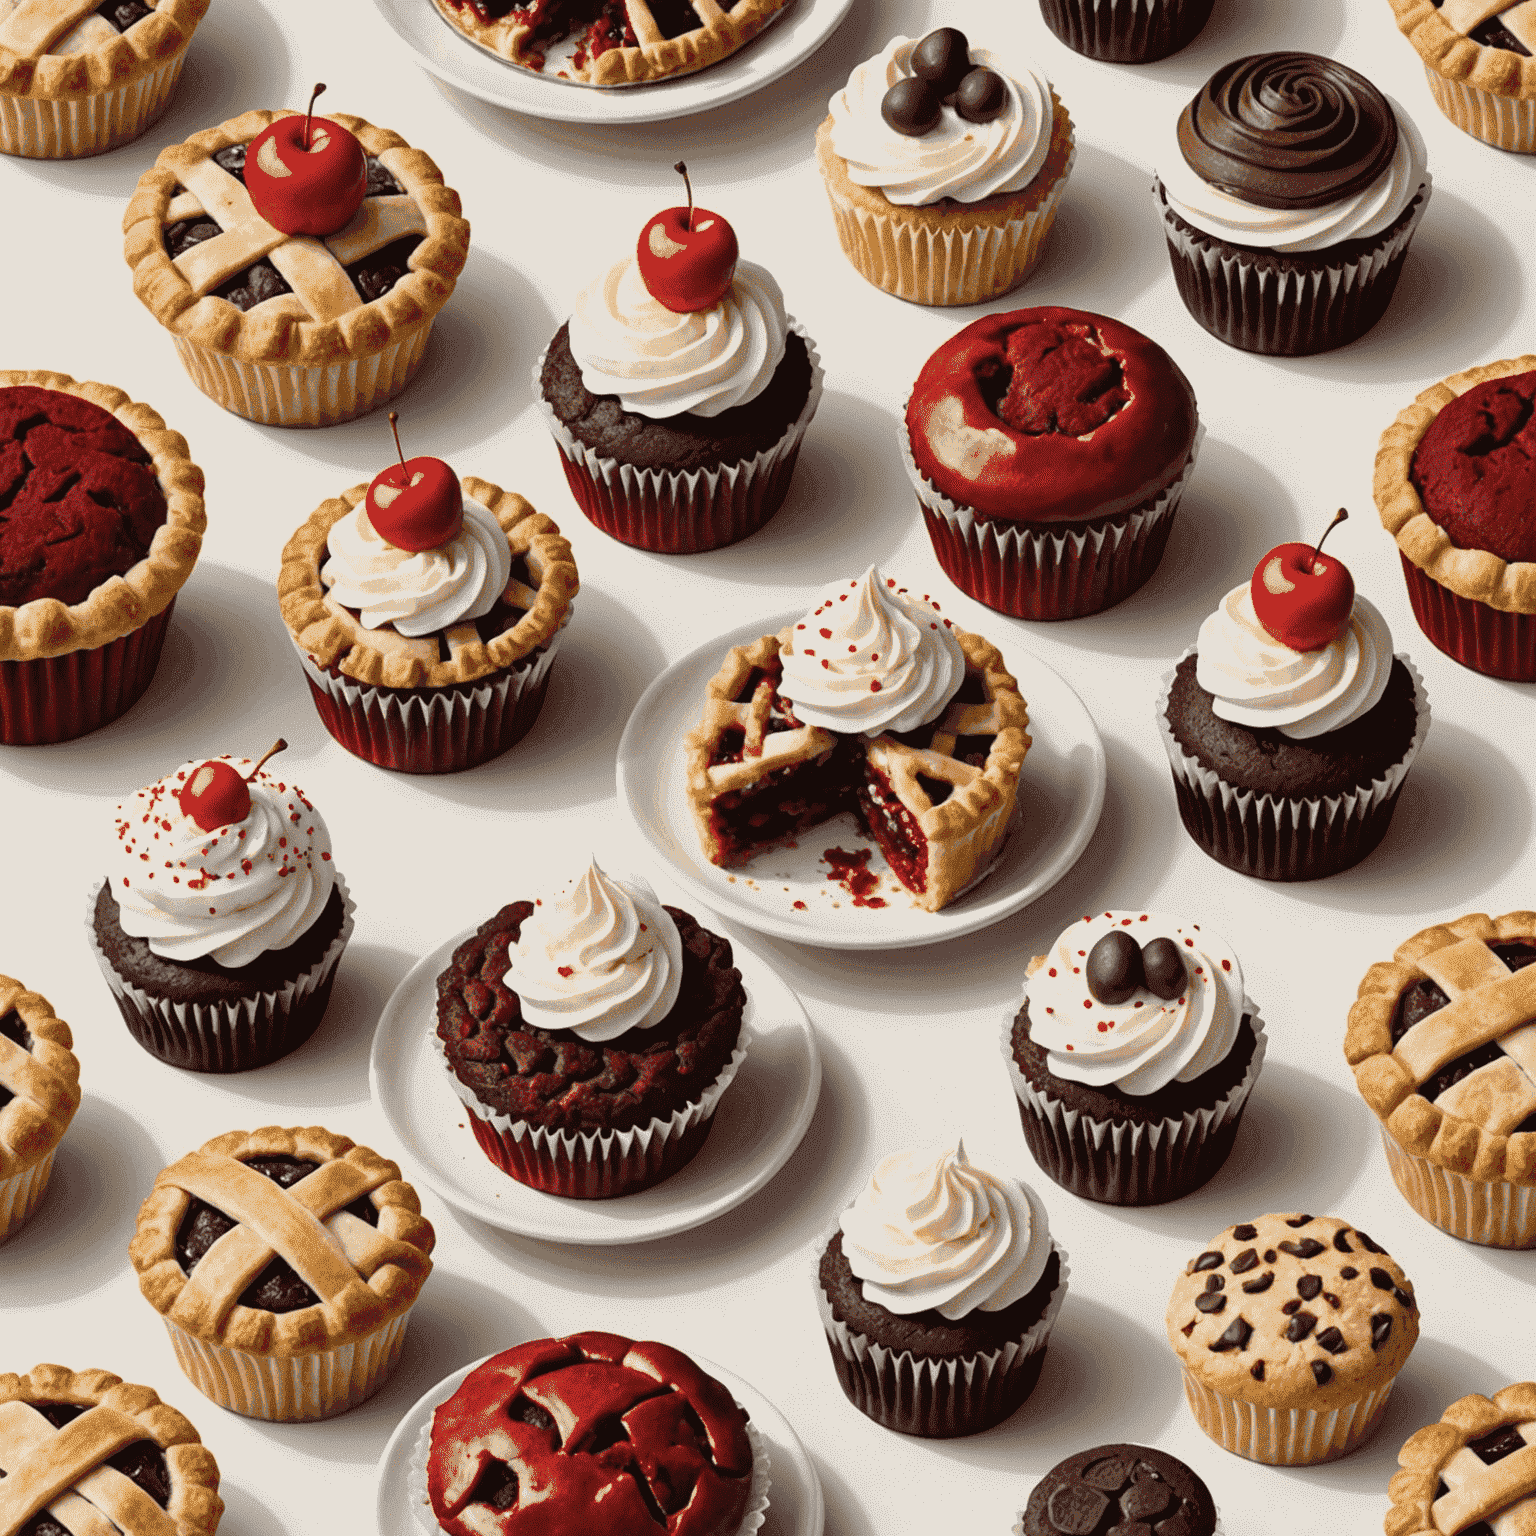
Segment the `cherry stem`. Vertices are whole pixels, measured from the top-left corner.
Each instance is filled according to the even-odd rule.
[[[406,468],[406,463],[400,443],[398,428],[399,413],[393,410],[388,413],[388,418],[394,438],[395,444],[402,469]]]
[[[1322,544],[1330,532],[1340,523],[1348,518],[1347,509],[1341,507],[1313,548],[1311,565],[1309,567],[1309,574],[1314,573],[1317,559],[1320,555]]]
[[[303,149],[307,152],[311,147],[312,115],[315,101],[326,89],[326,85],[318,82],[313,88],[306,114]]]
[[[255,764],[249,773],[245,778],[245,782],[249,784],[264,765],[271,757],[287,748],[287,741],[280,736]]]
[[[688,199],[688,213],[684,228],[692,232],[692,223],[694,212],[694,201],[690,179],[684,161],[675,162],[674,170],[683,176]]]

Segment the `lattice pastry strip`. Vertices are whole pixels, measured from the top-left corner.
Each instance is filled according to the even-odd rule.
[[[35,1164],[56,1147],[79,1105],[78,1064],[71,1048],[72,1038],[68,1026],[54,1016],[51,1006],[38,993],[30,992],[13,978],[0,975],[0,1020],[15,1012],[31,1039],[30,1050],[0,1031],[0,1087],[13,1097],[0,1106],[0,1179],[8,1178]]]
[[[914,811],[922,825],[925,814],[935,809],[935,804],[920,779],[950,784],[954,790],[962,790],[984,776],[982,769],[954,757],[941,744],[937,733],[930,749],[915,749],[889,739],[883,742],[878,764],[886,774],[893,790],[908,809]]]
[[[1456,31],[1468,35],[1485,22],[1495,19],[1526,48],[1536,52],[1536,0],[1447,0],[1440,8],[1440,17]]]
[[[21,0],[0,23],[0,45],[25,58],[36,59],[46,54],[81,51],[99,41],[109,41],[120,34],[102,18],[93,15],[100,0]],[[92,21],[99,22],[105,33],[90,25]]]
[[[1445,991],[1451,1002],[1411,1027],[1397,1044],[1394,1055],[1420,1085],[1457,1057],[1512,1032],[1522,1024],[1536,1018],[1536,966],[1511,972],[1484,942],[1474,937],[1419,961],[1422,970]]]
[[[1439,1469],[1439,1476],[1449,1491],[1432,1504],[1432,1514],[1443,1531],[1459,1531],[1482,1520],[1490,1524],[1496,1536],[1529,1536],[1536,1526],[1536,1424],[1524,1423],[1516,1428],[1526,1447],[1489,1465],[1465,1444]]]

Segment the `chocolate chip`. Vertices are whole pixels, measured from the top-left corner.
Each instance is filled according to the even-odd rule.
[[[1385,1270],[1379,1267],[1374,1267],[1369,1271],[1371,1281],[1374,1287],[1380,1290],[1389,1291],[1395,1289],[1395,1283],[1391,1275]]]
[[[1320,1277],[1313,1275],[1303,1275],[1297,1282],[1297,1291],[1303,1299],[1310,1300],[1316,1297],[1322,1290],[1322,1281]]]
[[[1101,1518],[1109,1506],[1109,1500],[1101,1493],[1080,1484],[1068,1484],[1053,1491],[1048,1501],[1047,1514],[1053,1529],[1065,1536],[1092,1536],[1099,1526]]]
[[[1286,1220],[1286,1225],[1292,1228],[1299,1228],[1309,1223],[1314,1218],[1309,1214],[1300,1214]]]
[[[1224,1309],[1226,1304],[1226,1297],[1221,1292],[1205,1292],[1198,1296],[1195,1301],[1196,1308],[1200,1313],[1211,1314],[1218,1313]]]
[[[1263,1381],[1265,1377],[1265,1362],[1262,1360],[1257,1360],[1250,1368],[1250,1374],[1252,1378],[1258,1381]]]
[[[1354,1251],[1347,1240],[1347,1229],[1341,1228],[1334,1234],[1333,1245],[1336,1250],[1345,1253],[1350,1253]]]
[[[1132,1487],[1122,1495],[1119,1502],[1122,1516],[1132,1521],[1149,1522],[1169,1510],[1175,1501],[1173,1491],[1162,1478],[1154,1474],[1138,1476]]]
[[[1198,1256],[1191,1266],[1191,1272],[1202,1272],[1220,1267],[1224,1261],[1224,1254],[1217,1251],[1207,1251]]]
[[[1281,1251],[1303,1259],[1311,1258],[1324,1251],[1324,1245],[1316,1239],[1310,1238],[1306,1238],[1295,1241],[1283,1242],[1279,1245]]]
[[[1272,1272],[1267,1272],[1253,1280],[1243,1283],[1242,1290],[1249,1295],[1264,1292],[1273,1284],[1274,1276]]]
[[[1107,1457],[1083,1469],[1080,1475],[1084,1483],[1106,1494],[1118,1493],[1131,1479],[1131,1466],[1124,1459]]]
[[[1392,1319],[1390,1315],[1385,1313],[1378,1313],[1371,1316],[1372,1350],[1378,1350],[1386,1343],[1390,1336],[1392,1328]]]
[[[1316,1384],[1320,1387],[1325,1385],[1332,1379],[1333,1373],[1332,1368],[1325,1362],[1318,1360],[1311,1361],[1311,1367]]]
[[[1355,1229],[1355,1235],[1363,1247],[1368,1251],[1375,1254],[1382,1254],[1386,1251],[1375,1243],[1362,1231]]]
[[[1232,1349],[1244,1349],[1252,1333],[1252,1327],[1239,1315],[1234,1318],[1220,1337],[1208,1346],[1212,1352],[1222,1352]]]
[[[1207,1275],[1205,1288],[1206,1292],[1212,1292],[1224,1290],[1225,1280],[1223,1276],[1215,1274]]]
[[[1335,1325],[1317,1334],[1316,1339],[1318,1345],[1333,1354],[1344,1352],[1348,1347],[1340,1330]]]
[[[1324,1292],[1324,1298],[1334,1310],[1340,1309],[1341,1305],[1339,1297],[1333,1293],[1329,1292]]]
[[[1317,1319],[1314,1314],[1300,1310],[1291,1320],[1285,1331],[1284,1336],[1288,1342],[1300,1342],[1308,1336],[1316,1325]]]
[[[1287,1315],[1291,1315],[1298,1311],[1301,1305],[1301,1301],[1292,1299],[1284,1303],[1281,1308],[1282,1312]]]
[[[1244,1250],[1232,1259],[1229,1266],[1234,1274],[1240,1274],[1257,1267],[1259,1262],[1256,1250],[1249,1248]]]
[[[1185,1337],[1189,1337],[1197,1325],[1198,1319],[1194,1319],[1184,1326],[1181,1331]]]
[[[1394,1287],[1393,1295],[1400,1305],[1411,1311],[1414,1307],[1414,1300],[1411,1295],[1400,1288]]]
[[[1236,1240],[1243,1241],[1251,1241],[1257,1234],[1257,1228],[1251,1224],[1244,1223],[1237,1226],[1233,1229],[1233,1235]]]
[[[1340,1271],[1341,1279],[1350,1280],[1358,1276],[1359,1271],[1352,1266],[1343,1266]]]
[[[1265,1250],[1263,1257],[1264,1263],[1275,1263],[1277,1255],[1275,1250],[1271,1248]]]

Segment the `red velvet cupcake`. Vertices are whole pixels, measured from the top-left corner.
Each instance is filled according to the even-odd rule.
[[[966,327],[929,357],[908,399],[902,430],[903,456],[941,566],[962,591],[1002,612],[1026,619],[1050,620],[1083,617],[1119,602],[1147,581],[1159,562],[1197,450],[1200,431],[1194,395],[1188,380],[1161,346],[1109,317],[1062,307],[1040,307],[987,316]]]

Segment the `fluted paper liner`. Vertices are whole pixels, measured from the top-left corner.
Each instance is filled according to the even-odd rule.
[[[0,1242],[4,1241],[28,1219],[40,1202],[50,1178],[57,1151],[56,1146],[35,1163],[8,1177],[0,1180]]]
[[[1482,1245],[1510,1249],[1536,1249],[1536,1188],[1503,1181],[1476,1180],[1406,1151],[1384,1124],[1380,1134],[1388,1165],[1397,1187],[1418,1214],[1458,1239]]]
[[[684,1166],[702,1148],[721,1098],[744,1062],[752,1038],[749,1026],[743,1021],[733,1054],[712,1083],[700,1095],[666,1117],[654,1117],[643,1125],[621,1130],[572,1132],[536,1126],[491,1108],[460,1080],[448,1060],[444,1043],[434,1030],[432,1041],[449,1081],[469,1115],[474,1138],[488,1158],[511,1177],[545,1193],[581,1199],[606,1199],[634,1193],[656,1184]]]
[[[1310,880],[1335,874],[1361,861],[1379,844],[1387,830],[1399,792],[1426,734],[1431,714],[1423,679],[1405,653],[1395,654],[1411,675],[1415,686],[1416,728],[1405,755],[1371,784],[1335,797],[1284,797],[1235,788],[1179,745],[1166,716],[1175,673],[1166,673],[1157,703],[1157,723],[1170,763],[1182,821],[1191,838],[1213,859],[1241,873],[1276,881]],[[1190,648],[1174,664],[1195,653]]]
[[[1225,1395],[1201,1383],[1186,1369],[1182,1371],[1186,1400],[1198,1425],[1218,1446],[1250,1460],[1281,1466],[1311,1465],[1338,1459],[1358,1449],[1380,1424],[1395,1377],[1367,1391],[1363,1396],[1331,1410],[1263,1407]]]
[[[91,888],[86,911],[87,940],[132,1037],[150,1054],[175,1067],[210,1073],[240,1072],[269,1064],[293,1051],[313,1034],[324,1014],[338,962],[352,932],[355,906],[339,871],[334,878],[345,910],[340,931],[319,960],[299,977],[274,990],[261,991],[234,1002],[187,1003],[154,996],[121,977],[97,941],[93,914],[104,880]]]
[[[1536,682],[1536,614],[1502,610],[1452,591],[1435,580],[1404,554],[1399,553],[1413,613],[1424,635],[1440,650],[1464,666],[1487,675],[1520,682]]]
[[[1185,47],[1199,32],[1210,16],[1213,0],[1039,0],[1044,21],[1057,38],[1078,53],[1100,61],[1133,64],[1157,61]]]
[[[1425,72],[1431,94],[1443,115],[1457,127],[1494,147],[1520,153],[1536,153],[1536,99],[1505,96],[1481,90],[1462,80],[1447,79],[1426,62]]]
[[[134,80],[83,97],[54,99],[36,96],[0,93],[0,153],[32,158],[61,159],[92,156],[115,148],[142,135],[165,110],[184,63],[191,38],[190,32],[179,50],[156,69]]]

